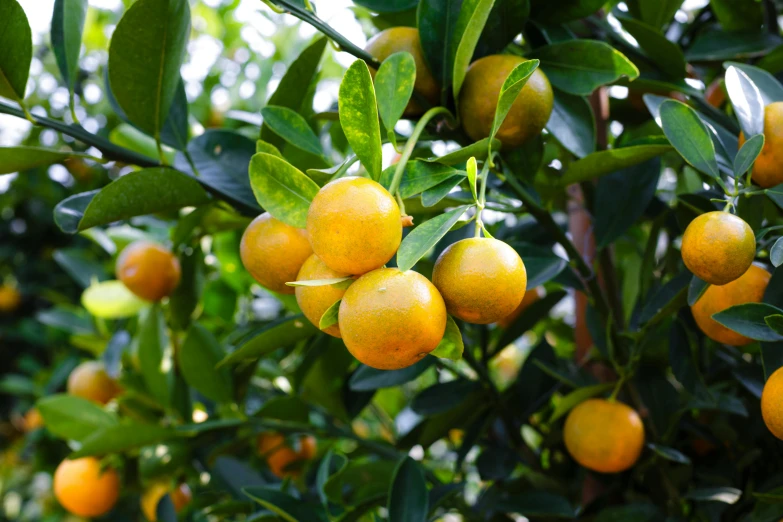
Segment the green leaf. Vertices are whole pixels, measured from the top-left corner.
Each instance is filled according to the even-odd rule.
[[[162,442],[179,436],[177,432],[171,428],[162,427],[157,425],[146,424],[135,422],[125,422],[101,428],[82,440],[82,446],[76,451],[70,454],[69,458],[73,459],[87,456],[104,455],[123,452]]]
[[[436,359],[432,357],[427,357],[413,365],[400,370],[378,370],[362,364],[351,377],[349,381],[349,386],[352,391],[370,391],[385,388],[395,387],[411,381],[419,376],[436,363]]]
[[[0,0],[0,19],[3,23],[0,33],[0,78],[0,96],[20,102],[24,99],[33,53],[32,33],[24,10],[16,0]]]
[[[721,502],[727,504],[734,504],[742,497],[742,492],[740,489],[729,487],[717,487],[715,488],[702,488],[689,491],[683,495],[684,498],[699,501]]]
[[[235,351],[218,363],[217,368],[230,364],[235,364],[242,361],[256,359],[279,348],[290,346],[317,333],[317,329],[300,314],[295,316],[281,319],[255,330],[243,338]]]
[[[726,89],[733,107],[745,136],[753,136],[764,133],[764,117],[765,111],[764,102],[759,89],[752,81],[744,71],[730,65],[725,74],[725,81]]]
[[[556,494],[540,490],[538,491],[528,491],[514,495],[497,503],[495,508],[504,512],[517,513],[528,518],[543,517],[572,519],[576,517],[576,513],[574,508],[566,498]]]
[[[472,206],[465,205],[435,217],[418,226],[404,238],[397,253],[397,264],[399,269],[404,272],[410,269],[431,249],[437,244],[468,209]]]
[[[478,172],[476,158],[471,156],[467,163],[467,173],[468,181],[473,198],[476,203],[478,202],[478,198],[476,185]]]
[[[783,266],[783,237],[779,237],[775,242],[770,250],[770,260],[775,267]]]
[[[53,252],[52,256],[53,260],[79,284],[83,288],[88,288],[93,281],[105,281],[108,277],[102,265],[90,257],[85,250],[77,248],[69,248],[67,249],[59,249]]]
[[[456,361],[461,359],[464,349],[462,335],[457,324],[451,316],[447,316],[447,323],[445,332],[443,338],[437,347],[429,354],[439,358],[443,358]]]
[[[561,180],[561,184],[565,185],[592,180],[619,170],[628,168],[661,155],[671,150],[671,145],[638,145],[595,152],[571,164]]]
[[[451,166],[459,165],[468,161],[471,157],[475,157],[477,161],[482,161],[487,158],[490,142],[492,150],[499,150],[501,144],[500,140],[485,138],[462,148],[449,153],[444,156],[421,160],[422,161],[435,162]]]
[[[166,324],[160,307],[156,305],[145,310],[140,317],[136,334],[133,340],[134,347],[138,356],[141,373],[145,384],[150,394],[158,400],[164,406],[170,406],[174,384],[174,355],[166,330]]]
[[[523,88],[540,63],[538,60],[528,60],[516,66],[506,78],[501,88],[495,111],[493,122],[489,138],[494,138],[510,110],[512,105]]]
[[[605,0],[559,0],[556,6],[546,0],[531,0],[532,10],[531,16],[537,21],[552,25],[560,24],[584,18],[594,13],[606,3]]]
[[[783,85],[770,73],[762,69],[747,64],[735,62],[726,62],[723,66],[727,67],[731,66],[742,71],[759,90],[762,97],[764,106],[768,105],[775,102],[783,101]]]
[[[762,134],[752,136],[752,137],[744,143],[734,160],[733,167],[735,177],[740,177],[750,170],[764,146],[765,140],[765,136]]]
[[[184,153],[178,153],[175,159],[175,168],[182,172],[188,173],[198,178],[201,183],[236,207],[254,216],[261,212],[252,191],[248,174],[248,170],[251,158],[256,152],[256,143],[243,135],[229,130],[209,130],[188,143],[187,151],[195,166],[195,170]]]
[[[269,105],[260,111],[265,121],[264,122],[270,129],[287,142],[300,149],[315,155],[323,155],[323,150],[320,141],[306,120],[298,113],[291,109],[284,107]]]
[[[668,281],[649,298],[642,308],[639,320],[642,324],[647,322],[654,318],[660,319],[664,314],[664,312],[670,311],[673,313],[686,303],[688,290],[692,276],[690,272],[686,270],[681,272]]]
[[[519,35],[521,28],[525,27],[530,14],[530,0],[496,0],[485,25],[474,54],[474,59],[502,52]]]
[[[550,424],[562,417],[579,404],[586,400],[612,390],[617,383],[604,383],[578,388],[559,400],[556,404],[553,412],[549,420]]]
[[[270,488],[254,486],[243,488],[242,491],[249,497],[260,504],[266,509],[277,515],[283,520],[287,522],[301,522],[305,521],[322,522],[326,521],[322,511],[313,509],[306,503],[299,499],[277,490]]]
[[[710,285],[696,276],[693,276],[689,285],[688,292],[688,305],[693,306],[706,291]]]
[[[707,127],[694,110],[681,102],[673,100],[669,100],[662,103],[660,107],[660,115],[662,128],[666,136],[674,147],[687,162],[698,170],[716,179],[720,179],[720,173],[718,168],[714,145]]]
[[[437,204],[451,193],[452,189],[458,185],[464,180],[464,176],[460,174],[451,177],[443,181],[437,185],[421,193],[421,202],[424,207],[431,207]]]
[[[54,435],[64,439],[80,441],[91,435],[97,430],[118,424],[118,420],[114,414],[104,410],[98,405],[84,398],[63,394],[59,394],[42,398],[36,403],[36,407],[43,418],[48,431]]]
[[[586,98],[569,94],[554,88],[554,102],[552,114],[545,128],[570,152],[578,158],[582,158],[594,152],[596,147],[596,126],[593,111]]]
[[[382,154],[380,128],[374,87],[369,70],[365,62],[357,59],[347,70],[340,85],[338,102],[340,122],[348,142],[369,174],[371,178],[377,181],[380,177],[382,169]]]
[[[783,335],[783,314],[774,314],[764,318],[767,325],[777,333]]]
[[[468,380],[463,378],[459,378],[454,380],[443,383],[437,383],[425,389],[416,395],[411,402],[410,406],[412,410],[421,415],[425,415],[429,416],[438,414],[449,410],[460,405],[465,397],[479,390],[482,386],[476,381]]]
[[[464,179],[466,172],[438,163],[417,160],[409,162],[406,166],[400,185],[399,190],[400,196],[404,199],[412,197],[438,185],[443,182],[456,176]]]
[[[353,281],[353,276],[345,276],[347,277],[333,278],[329,279],[307,280],[288,282],[286,284],[287,286],[296,287],[314,287],[331,285],[341,289],[347,288],[351,284],[344,284]]]
[[[264,153],[279,157],[279,158],[284,159],[284,156],[276,146],[263,140],[260,139],[256,141],[256,153]]]
[[[402,116],[412,95],[416,78],[416,65],[413,56],[407,52],[399,52],[391,55],[382,63],[375,76],[375,90],[380,116],[390,140],[396,147],[396,135],[394,131],[394,127]]]
[[[358,506],[368,501],[379,498],[385,502],[388,496],[397,462],[387,460],[377,460],[371,461],[354,459],[331,476],[324,484],[323,491],[329,501],[347,506]]]
[[[260,153],[252,157],[249,169],[251,187],[260,205],[276,218],[289,225],[298,228],[305,228],[310,204],[319,190],[318,185],[310,178],[283,159],[273,155]]]
[[[452,81],[454,65],[454,51],[456,47],[454,40],[458,35],[455,29],[463,0],[432,0],[419,2],[417,14],[417,26],[419,30],[420,42],[429,68],[441,89],[441,99],[442,105],[447,100]]]
[[[78,74],[78,65],[83,33],[88,6],[88,0],[55,0],[51,26],[51,41],[57,64],[61,74],[72,96]]]
[[[658,444],[648,443],[647,446],[660,457],[669,461],[681,464],[690,464],[691,460],[685,455],[676,449],[659,445]]]
[[[709,30],[701,33],[694,39],[686,53],[686,59],[690,62],[733,60],[740,60],[764,55],[782,42],[780,38],[765,31],[745,32],[732,32],[717,30]]]
[[[328,39],[323,37],[318,39],[302,52],[287,69],[277,88],[268,101],[268,105],[283,107],[296,111],[300,110],[304,104],[311,86],[317,75],[318,68],[322,58]],[[265,123],[261,129],[261,139],[277,147],[281,147],[283,142]]]
[[[215,370],[215,366],[222,360],[225,355],[224,351],[212,333],[202,326],[195,323],[189,329],[184,342],[177,352],[178,367],[187,384],[209,399],[221,403],[231,402],[233,395],[233,388],[231,380],[231,374],[224,368]]]
[[[185,55],[187,42],[190,35],[190,8],[187,0],[138,0],[124,14],[113,33],[109,51],[108,71],[112,91],[130,121],[155,138],[160,139],[161,131],[166,120],[180,81],[180,68]]]
[[[459,100],[459,95],[468,67],[472,60],[477,45],[494,4],[495,0],[463,0],[457,24],[458,30],[461,30],[454,55],[453,71],[452,75],[454,100]],[[511,99],[512,103],[515,96]]]
[[[663,0],[656,2],[652,2],[641,0],[635,0],[628,5],[633,8],[637,3],[640,18],[647,24],[657,29],[660,29],[671,22],[674,16],[682,4],[684,0]]]
[[[646,55],[667,75],[677,79],[684,78],[686,74],[686,62],[685,57],[679,45],[667,39],[661,31],[642,22],[629,17],[618,17],[623,27],[637,42]]]
[[[767,325],[765,318],[771,315],[783,314],[783,310],[771,305],[762,303],[748,303],[734,306],[712,315],[713,319],[722,325],[748,338],[760,341],[770,342],[774,342],[783,340],[783,336],[774,331]]]
[[[81,303],[88,312],[95,317],[102,319],[121,319],[135,316],[149,304],[132,293],[120,280],[110,280],[112,281],[95,282],[85,289],[81,297]]]
[[[322,315],[319,321],[319,329],[324,330],[328,328],[333,325],[338,324],[339,316],[339,311],[341,300],[338,300],[325,311]]]
[[[572,40],[537,49],[533,56],[541,60],[541,66],[551,83],[556,87],[568,93],[576,95],[590,95],[597,87],[612,83],[624,76],[631,80],[636,79],[639,75],[639,70],[627,57],[606,43],[594,40]]]
[[[426,522],[429,509],[429,501],[427,485],[421,465],[406,455],[400,462],[395,470],[387,506],[390,522]]]
[[[0,147],[0,174],[6,174],[26,171],[60,162],[72,157],[90,157],[83,154],[65,151],[58,151],[36,147],[19,146],[15,147]]]
[[[378,13],[395,13],[409,10],[414,8],[419,2],[419,0],[354,0],[355,4],[360,5]]]
[[[126,174],[100,190],[71,196],[58,204],[55,208],[55,221],[64,232],[73,233],[133,217],[175,210],[188,206],[197,206],[208,202],[210,198],[199,182],[183,173],[167,168],[150,168]]]

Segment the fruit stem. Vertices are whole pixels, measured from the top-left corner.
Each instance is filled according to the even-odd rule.
[[[620,377],[615,386],[608,400],[611,402],[615,401],[624,383],[625,383],[626,377],[624,373],[621,373]]]
[[[453,118],[449,110],[444,107],[434,107],[426,112],[421,118],[415,127],[403,150],[399,161],[396,167],[393,179],[389,188],[389,192],[394,195],[398,195],[399,188],[406,165],[412,153],[419,138],[423,132],[427,124],[436,116],[440,114],[447,114]]]

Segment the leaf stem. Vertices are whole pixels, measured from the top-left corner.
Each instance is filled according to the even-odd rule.
[[[482,217],[482,213],[486,204],[486,190],[488,177],[492,159],[490,154],[484,163],[480,175],[481,180],[480,191],[477,203],[475,233],[476,238],[480,237],[481,232],[484,228]]]

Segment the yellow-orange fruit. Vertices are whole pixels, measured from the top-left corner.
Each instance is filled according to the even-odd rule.
[[[442,295],[449,313],[454,316],[468,322],[480,324],[487,324],[498,321],[512,313],[521,303],[525,294],[527,279],[524,263],[516,251],[504,242],[491,238],[469,238],[457,242],[446,248],[437,259],[433,272],[433,283]]]
[[[714,211],[699,215],[689,224],[683,236],[681,250],[684,263],[692,273],[704,281],[713,285],[724,285],[737,279],[745,273],[755,257],[756,244],[754,232],[746,222],[737,216],[722,211]]]
[[[240,257],[245,268],[259,284],[272,291],[284,294],[294,294],[294,288],[286,286],[285,282],[293,282],[306,259],[313,253],[305,231],[290,226],[274,218],[268,213],[264,213],[253,220],[243,234],[240,246]]]
[[[694,319],[702,332],[710,338],[718,342],[734,346],[741,346],[749,344],[752,340],[724,326],[712,319],[712,315],[737,305],[762,301],[771,276],[765,269],[752,264],[749,269],[739,278],[732,282],[722,286],[710,286],[691,308]]]
[[[764,117],[764,128],[765,144],[752,169],[752,175],[753,181],[763,188],[770,188],[783,183],[783,102],[775,102],[766,106]],[[742,132],[739,137],[740,148],[744,143],[746,138]]]
[[[311,203],[307,218],[307,230],[313,251],[328,267],[338,273],[359,275],[381,267],[393,257],[400,245],[402,234],[401,215],[397,203],[385,188],[373,180],[357,177],[344,177],[331,182],[322,187]]]
[[[422,275],[412,271],[402,272],[395,268],[375,270],[362,276],[349,287],[342,300],[339,312],[339,324],[344,343],[353,356],[361,362],[376,369],[393,370],[407,367],[419,361],[437,347],[445,332],[447,318],[446,309],[443,299],[433,284]]]
[[[156,302],[170,295],[179,283],[181,276],[181,269],[179,261],[169,250],[160,245],[143,240],[139,240],[127,246],[118,257],[116,265],[116,276],[133,293],[144,300]]]
[[[81,397],[90,400],[99,404],[106,404],[120,393],[121,389],[116,382],[106,372],[102,363],[97,361],[88,361],[81,364],[74,369],[69,376],[67,383],[67,392],[72,395]]]
[[[317,327],[323,314],[335,303],[343,297],[346,289],[331,285],[324,285],[311,287],[303,286],[296,287],[296,298],[299,306],[307,319]],[[332,279],[345,277],[345,275],[334,271],[324,264],[314,253],[305,262],[302,266],[297,277],[297,281]],[[322,331],[335,337],[341,337],[338,323]]]
[[[184,483],[172,489],[164,482],[160,482],[154,484],[145,490],[141,498],[141,505],[142,511],[149,522],[157,522],[157,505],[167,492],[170,496],[175,512],[179,513],[192,499],[192,495],[189,487]]]
[[[284,436],[278,433],[264,433],[257,438],[258,453],[265,458],[270,469],[277,477],[283,478],[288,476],[297,477],[301,475],[301,466],[306,461],[312,460],[316,454],[316,439],[311,436],[303,436],[298,439],[299,448],[295,449],[288,445]]]
[[[98,517],[104,515],[112,509],[119,497],[120,481],[118,474],[112,469],[101,470],[101,465],[98,459],[91,457],[72,460],[63,460],[55,471],[53,483],[55,497],[62,506],[72,514],[83,517]]]
[[[21,293],[14,287],[6,285],[0,285],[0,313],[9,313],[15,311],[21,302]]]
[[[763,419],[770,432],[776,437],[783,440],[783,368],[778,368],[767,380],[763,389],[761,400],[761,410]]]
[[[498,100],[504,82],[513,69],[526,60],[515,55],[490,55],[477,60],[468,68],[459,97],[459,110],[463,128],[471,139],[478,141],[489,136],[493,123]],[[529,139],[541,133],[551,116],[554,100],[552,88],[546,75],[538,68],[531,76],[514,101],[496,136],[507,148],[518,147]]]
[[[622,403],[601,399],[588,399],[572,409],[566,420],[563,436],[566,447],[570,455],[584,467],[602,473],[617,473],[627,470],[636,463],[644,446],[645,436],[643,423],[636,411]]]

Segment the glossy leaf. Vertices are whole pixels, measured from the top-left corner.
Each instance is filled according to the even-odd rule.
[[[476,187],[478,172],[476,158],[471,156],[467,163],[467,174],[468,182],[470,187],[471,193],[475,202],[478,202],[477,187]]]
[[[63,161],[72,157],[87,157],[86,155],[78,153],[65,151],[58,151],[44,148],[23,146],[15,147],[0,147],[0,174],[6,174],[20,172],[46,166]]]
[[[422,468],[416,461],[406,456],[398,465],[395,471],[391,489],[389,495],[388,506],[389,522],[426,522],[429,509],[429,500],[427,487]]]
[[[15,0],[0,0],[0,19],[4,22],[0,32],[0,79],[0,96],[17,101],[23,101],[33,55],[32,33],[25,12],[20,4]]]
[[[279,136],[292,145],[300,149],[315,155],[322,155],[323,151],[319,140],[306,120],[298,113],[293,110],[283,107],[268,105],[260,111],[264,119],[264,124]]]
[[[464,350],[464,346],[462,336],[458,326],[452,317],[448,315],[447,320],[446,329],[443,338],[437,347],[429,354],[439,358],[443,358],[456,361],[461,359]]]
[[[108,279],[108,276],[101,264],[96,261],[83,250],[76,248],[70,248],[66,249],[59,249],[53,252],[52,256],[53,260],[83,288],[89,287],[91,283]]]
[[[451,228],[471,206],[465,205],[435,217],[416,227],[404,238],[397,253],[397,264],[400,270],[404,272],[412,268]]]
[[[671,22],[674,16],[682,4],[684,0],[661,0],[657,2],[652,2],[641,0],[634,0],[628,5],[634,8],[634,4],[638,4],[639,16],[645,23],[657,29],[660,29]]]
[[[422,161],[412,161],[407,164],[400,184],[399,191],[401,198],[406,199],[421,193],[453,177],[458,176],[464,179],[466,172],[454,168],[437,163]]]
[[[758,88],[744,72],[731,65],[727,70],[725,76],[726,89],[742,129],[746,137],[764,133],[764,101]]]
[[[146,386],[151,395],[164,405],[170,405],[174,386],[174,355],[166,330],[166,325],[161,308],[157,305],[147,309],[140,317],[136,334],[133,342],[135,351],[137,351],[141,373]]]
[[[637,145],[592,153],[585,157],[571,164],[561,180],[562,185],[592,180],[619,170],[628,168],[639,164],[661,155],[672,149],[670,145]]]
[[[426,357],[412,366],[398,370],[378,370],[362,364],[351,377],[349,381],[350,389],[354,391],[370,391],[378,389],[394,387],[412,381],[436,363],[435,357]]]
[[[530,0],[495,0],[493,7],[486,22],[474,54],[474,59],[502,52],[520,33],[525,26],[530,14]]]
[[[468,67],[472,61],[473,55],[495,0],[463,0],[457,25],[458,38],[454,58],[452,77],[454,99],[459,101],[459,95]]]
[[[438,383],[431,386],[418,393],[411,402],[411,409],[421,415],[433,415],[447,411],[452,408],[459,405],[464,399],[464,397],[480,389],[480,385],[475,381],[460,378],[443,383]]]
[[[658,444],[649,443],[647,446],[660,457],[666,460],[680,464],[690,464],[692,460],[679,451],[673,448],[658,445]]]
[[[606,43],[593,40],[574,40],[544,47],[536,50],[534,57],[540,59],[542,68],[553,85],[561,90],[574,95],[590,95],[597,87],[612,83],[623,77],[633,80],[639,76],[639,71],[629,59]]]
[[[116,425],[118,421],[115,415],[105,410],[98,405],[84,398],[65,394],[59,394],[42,398],[36,403],[36,407],[43,418],[48,431],[54,435],[64,439],[80,441],[89,436],[97,430],[110,426]]]
[[[774,331],[767,325],[765,318],[772,315],[783,314],[783,310],[771,305],[762,303],[748,303],[745,304],[733,306],[712,316],[713,319],[722,325],[742,335],[751,339],[768,342],[775,342],[783,340],[783,336]]]
[[[186,338],[176,354],[179,368],[185,381],[193,388],[206,397],[217,402],[230,402],[233,396],[231,374],[223,368],[215,370],[215,366],[225,357],[224,351],[212,333],[199,324],[193,324],[188,331]]]
[[[97,192],[84,193],[69,197],[58,204],[55,209],[55,221],[64,232],[72,233],[138,216],[174,210],[187,206],[197,206],[208,202],[210,198],[201,185],[194,179],[173,169],[163,168],[152,168],[133,172],[121,177]]]
[[[665,35],[656,28],[629,17],[618,17],[624,28],[638,43],[647,56],[667,75],[673,78],[684,78],[686,74],[686,62],[685,57],[679,45],[667,39]]]
[[[759,90],[765,107],[771,103],[783,101],[783,85],[771,74],[763,69],[746,64],[735,62],[727,62],[724,66],[731,66],[743,72]]]
[[[149,304],[139,298],[129,290],[120,280],[110,280],[112,281],[95,282],[85,289],[81,297],[81,303],[88,312],[95,317],[103,319],[117,319],[133,317]]]
[[[413,93],[416,76],[416,66],[413,56],[407,52],[399,52],[393,54],[383,61],[375,76],[374,84],[380,117],[385,127],[387,135],[392,142],[396,144],[396,135],[394,131],[394,127],[402,116]]]
[[[68,458],[79,458],[87,456],[99,456],[127,451],[177,437],[177,432],[170,428],[149,424],[144,424],[136,422],[125,422],[101,428],[82,440],[82,445],[78,450],[70,454]]]
[[[578,158],[582,158],[594,152],[596,145],[596,126],[593,111],[588,101],[583,97],[572,95],[559,90],[555,88],[553,110],[546,127],[549,132],[570,152]]]
[[[778,267],[783,265],[783,237],[777,239],[770,250],[770,260],[774,267]]]
[[[740,177],[750,170],[764,146],[765,140],[765,136],[762,134],[752,136],[752,137],[744,143],[734,160],[733,169],[735,177]]]
[[[180,68],[183,61],[190,32],[190,8],[187,0],[139,0],[125,12],[113,33],[110,47],[108,68],[111,90],[130,121],[158,140],[180,83]]]
[[[693,109],[678,101],[670,100],[660,105],[660,115],[662,128],[667,138],[684,159],[696,169],[716,179],[721,178],[715,154],[715,148],[708,129]]]
[[[710,286],[709,284],[695,276],[694,275],[688,289],[688,305],[693,306]]]
[[[761,56],[782,42],[781,38],[765,31],[747,32],[733,32],[717,30],[712,30],[703,32],[695,38],[686,53],[686,58],[689,62],[735,60]]]
[[[765,317],[765,321],[768,326],[777,333],[783,335],[783,314],[776,314]]]
[[[689,491],[683,495],[685,498],[697,501],[703,501],[718,502],[728,504],[734,504],[742,497],[742,491],[736,488],[728,487],[717,487],[715,488],[702,488]]]
[[[224,358],[217,366],[218,368],[229,364],[235,364],[242,361],[256,359],[279,348],[290,346],[317,333],[317,329],[301,315],[284,318],[253,331],[241,340],[236,350]]]
[[[345,283],[353,281],[353,276],[345,276],[347,277],[313,280],[304,280],[285,283],[287,286],[296,287],[312,287],[332,285],[338,288],[346,288],[351,285]]]
[[[455,29],[462,4],[462,0],[432,0],[419,2],[417,14],[417,25],[419,32],[421,45],[428,65],[437,83],[441,88],[441,103],[445,102],[451,89],[454,64],[454,50],[456,46],[454,39],[456,38]]]
[[[432,207],[448,196],[454,188],[464,180],[464,176],[460,174],[446,179],[437,185],[422,192],[421,197],[421,202],[424,207]]]
[[[266,509],[277,515],[283,520],[287,522],[314,521],[312,522],[326,522],[326,519],[320,510],[315,510],[299,499],[282,492],[275,489],[264,487],[247,487],[242,489],[246,495],[263,506]]]
[[[528,60],[516,66],[504,81],[499,96],[495,110],[494,118],[489,137],[494,138],[510,110],[512,105],[523,88],[540,63],[538,60]]]
[[[319,190],[319,186],[306,175],[281,158],[270,154],[260,153],[252,157],[249,169],[251,187],[260,205],[276,218],[289,225],[298,228],[306,227],[307,214],[311,202]]]
[[[340,121],[342,128],[349,143],[372,179],[377,181],[380,177],[382,169],[382,154],[380,128],[374,87],[370,73],[365,62],[357,59],[348,69],[343,77],[340,87],[338,100]]]
[[[341,300],[338,300],[329,307],[322,315],[319,321],[319,325],[318,326],[320,330],[324,330],[328,328],[333,325],[338,324],[339,315],[339,311],[341,303]]]
[[[467,146],[446,154],[440,157],[422,160],[423,161],[435,162],[451,166],[455,166],[464,163],[473,157],[480,161],[486,159],[490,142],[489,137]],[[499,150],[501,143],[498,139],[493,139],[491,145],[492,150]]]
[[[609,383],[604,383],[578,388],[559,400],[556,404],[553,412],[549,420],[550,424],[565,415],[580,403],[604,393],[611,391],[616,384],[611,382]]]
[[[78,71],[78,65],[83,33],[88,5],[88,0],[55,0],[51,26],[51,42],[58,67],[69,90],[73,93]]]
[[[668,281],[654,293],[649,298],[642,308],[639,318],[640,323],[645,323],[655,318],[659,320],[669,311],[673,313],[687,302],[687,297],[688,289],[692,276],[690,272],[686,270],[681,272]]]

